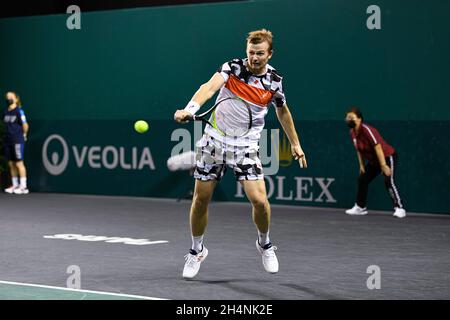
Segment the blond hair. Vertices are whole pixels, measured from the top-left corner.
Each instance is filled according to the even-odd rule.
[[[17,101],[17,105],[20,106],[22,105],[20,97],[16,92],[12,91],[8,91],[5,95],[5,99],[8,93],[11,93],[16,97]]]
[[[257,30],[249,32],[247,38],[247,43],[258,44],[262,43],[266,41],[269,45],[269,51],[271,51],[272,50],[273,36],[271,31],[264,29],[259,29],[261,30]]]

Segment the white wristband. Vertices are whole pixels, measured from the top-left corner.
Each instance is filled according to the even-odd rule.
[[[196,102],[191,100],[186,106],[184,109],[185,110],[189,112],[189,113],[193,115],[200,109],[200,105]]]

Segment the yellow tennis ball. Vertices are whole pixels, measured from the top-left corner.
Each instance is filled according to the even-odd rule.
[[[147,122],[142,120],[138,120],[140,121],[136,121],[134,125],[134,129],[139,133],[144,133],[148,130],[149,126]]]

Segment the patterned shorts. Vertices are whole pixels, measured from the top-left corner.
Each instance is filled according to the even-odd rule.
[[[201,138],[196,144],[196,167],[194,173],[194,178],[204,181],[215,180],[220,181],[229,166],[232,169],[237,180],[261,180],[264,178],[261,160],[259,158],[259,145],[249,146],[236,146],[228,145],[206,134]]]

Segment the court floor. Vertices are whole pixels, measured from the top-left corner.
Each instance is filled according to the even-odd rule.
[[[313,299],[450,299],[450,215],[411,214],[403,220],[392,217],[390,212],[371,212],[368,216],[353,217],[345,215],[342,210],[272,205],[271,239],[276,246],[281,270],[275,275],[265,273],[255,247],[256,231],[251,219],[249,204],[225,203],[211,203],[210,218],[205,240],[209,255],[195,280],[187,281],[181,278],[185,255],[190,245],[188,218],[190,201],[182,201],[142,198],[36,193],[25,196],[0,194],[0,299],[180,299],[184,300],[223,299],[255,300],[284,299],[292,300]],[[368,289],[369,285],[378,274],[380,289]]]

